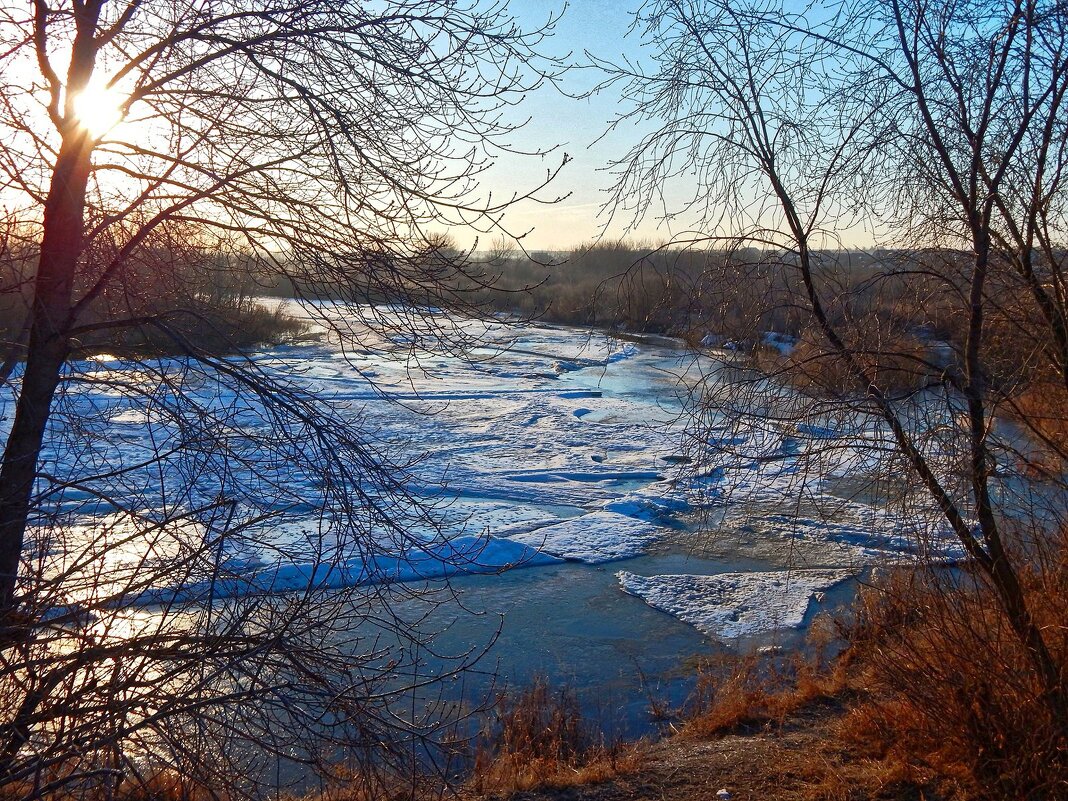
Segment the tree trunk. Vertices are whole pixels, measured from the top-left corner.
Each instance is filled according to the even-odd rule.
[[[0,466],[0,630],[11,622],[10,615],[17,602],[16,589],[20,558],[28,522],[37,467],[53,399],[69,349],[68,330],[74,278],[83,243],[83,218],[92,144],[84,130],[71,129],[65,137],[55,167],[43,219],[43,234],[31,314],[31,324],[26,363],[14,418]]]

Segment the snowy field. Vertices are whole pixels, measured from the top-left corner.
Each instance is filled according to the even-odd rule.
[[[352,542],[344,553],[319,507],[327,497],[316,476],[280,462],[236,480],[242,491],[228,514],[251,534],[228,542],[220,560],[138,588],[125,602],[147,605],[241,595],[481,574],[480,593],[524,570],[527,586],[567,563],[588,566],[622,562],[608,573],[617,597],[647,604],[648,626],[667,614],[713,639],[730,642],[803,626],[818,610],[827,591],[869,567],[910,560],[921,546],[940,557],[953,558],[952,545],[904,528],[893,513],[875,499],[841,491],[853,478],[876,475],[886,434],[868,419],[739,423],[726,417],[705,417],[703,443],[692,441],[691,390],[701,381],[716,384],[714,365],[665,340],[620,340],[575,329],[464,322],[455,326],[479,342],[461,354],[443,355],[411,332],[377,338],[369,348],[344,347],[319,327],[317,339],[255,353],[249,366],[358,418],[376,453],[407,465],[401,489],[434,507],[430,517],[400,515],[404,525],[380,532],[372,519],[363,530],[374,542]],[[68,574],[93,546],[121,569],[144,570],[145,550],[122,540],[158,512],[163,532],[183,525],[179,507],[210,507],[219,469],[206,457],[194,472],[185,456],[148,469],[149,458],[189,439],[190,424],[177,399],[194,401],[201,439],[226,427],[230,454],[242,455],[242,430],[263,432],[269,417],[258,404],[239,399],[226,381],[186,374],[175,360],[137,366],[103,354],[73,367],[46,455],[46,472],[64,477],[44,503],[63,514],[64,531],[41,527],[33,558],[49,562],[51,571]],[[140,498],[136,525],[108,495]],[[204,537],[214,524],[190,517],[188,537]],[[153,557],[162,563],[176,554],[159,536]],[[10,425],[11,397],[0,398],[0,427]],[[122,465],[119,484],[104,492],[101,478]],[[257,508],[257,494],[274,499],[268,509]]]

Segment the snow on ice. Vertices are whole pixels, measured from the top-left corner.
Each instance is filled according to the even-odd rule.
[[[589,513],[557,524],[540,528],[513,538],[542,552],[565,559],[593,564],[630,558],[639,555],[663,534],[661,527],[644,520],[608,511]]]
[[[407,490],[433,504],[438,524],[405,532],[406,542],[424,543],[421,548],[399,548],[386,541],[361,545],[378,553],[373,559],[345,558],[321,574],[302,544],[323,536],[311,478],[288,475],[284,516],[265,513],[262,537],[246,532],[256,547],[234,555],[224,594],[326,588],[378,581],[399,581],[554,564],[562,559],[593,563],[638,557],[680,524],[681,515],[703,506],[786,502],[799,497],[823,499],[825,478],[872,470],[880,432],[867,421],[809,421],[799,425],[771,420],[746,427],[727,419],[712,420],[700,453],[686,443],[688,392],[708,374],[710,362],[659,342],[624,343],[601,334],[574,329],[454,320],[450,324],[479,339],[480,345],[462,357],[433,352],[434,332],[402,342],[368,333],[368,348],[347,349],[325,334],[318,342],[276,347],[251,356],[251,366],[359,416],[376,449],[414,464]],[[838,501],[834,522],[758,512],[752,525],[755,535],[829,543],[835,570],[644,578],[620,573],[624,589],[718,637],[734,637],[774,625],[799,625],[813,592],[844,579],[843,568],[912,556],[917,538],[875,504]],[[137,472],[156,449],[178,442],[178,413],[165,389],[172,386],[205,409],[226,409],[229,440],[239,449],[243,432],[264,424],[256,409],[209,376],[186,374],[180,361],[164,359],[139,365],[105,355],[73,365],[59,405],[91,429],[76,464],[64,447],[65,432],[54,432],[58,448],[43,455],[68,487],[79,486],[81,464],[107,474],[106,465],[126,465],[130,486],[152,486],[151,470]],[[115,511],[70,488],[55,495],[55,506],[86,526]],[[141,600],[203,598],[208,586],[193,578],[182,586],[150,588]],[[0,436],[10,423],[13,397],[9,389],[0,392]],[[217,489],[196,486],[189,504],[210,503]],[[830,469],[811,470],[814,448]],[[394,359],[374,353],[374,347],[396,350]],[[163,490],[143,502],[163,506]],[[780,337],[769,343],[783,350],[793,344]],[[324,305],[319,315],[343,314]]]
[[[811,603],[821,593],[850,578],[854,574],[847,570],[800,570],[766,572],[728,573],[708,576],[694,575],[667,575],[644,577],[621,570],[617,575],[623,590],[644,600],[651,606],[672,615],[717,639],[728,640],[768,633],[782,628],[798,628],[803,624]]]

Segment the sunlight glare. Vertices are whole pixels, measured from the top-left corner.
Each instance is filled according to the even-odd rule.
[[[124,114],[122,106],[127,98],[116,89],[98,85],[89,85],[74,98],[73,107],[77,122],[86,129],[92,138],[100,138],[122,121]]]

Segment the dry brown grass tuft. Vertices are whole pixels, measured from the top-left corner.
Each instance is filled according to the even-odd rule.
[[[844,720],[840,732],[864,754],[907,771],[933,775],[953,791],[947,796],[974,799],[1068,799],[1068,721],[1064,709],[1046,695],[1023,647],[1005,621],[990,590],[974,577],[945,573],[937,574],[902,573],[860,594],[855,621],[849,631],[852,681],[867,693]],[[1047,552],[1059,558],[1041,563],[1025,575],[1029,599],[1056,660],[1062,667],[1062,692],[1068,692],[1068,561],[1063,543]]]
[[[326,789],[302,795],[280,797],[277,801],[438,801],[446,797],[456,798],[455,792],[437,773],[416,770],[403,776],[380,772],[367,772],[355,771],[346,776],[343,770]]]
[[[825,659],[825,650],[829,640],[829,623],[823,618],[814,624],[806,650],[782,654],[728,654],[699,662],[695,688],[684,707],[684,735],[703,737],[773,723],[782,723],[788,716],[809,705],[834,699],[844,688],[844,674],[837,666],[837,662]]]
[[[951,797],[932,787],[926,777],[900,763],[883,760],[868,760],[852,755],[842,762],[819,761],[807,767],[813,778],[804,792],[806,801],[947,801]],[[813,754],[802,754],[800,760],[812,760]]]
[[[113,797],[114,801],[226,801],[232,796],[222,788],[209,788],[171,770],[162,770],[140,778],[130,778],[120,783]]]
[[[102,768],[91,770],[82,765],[68,765],[54,768],[33,781],[11,783],[5,786],[0,797],[6,799],[52,798],[61,801],[230,801],[235,797],[228,789],[220,786],[211,788],[203,782],[196,781],[173,770],[161,769],[145,773],[128,770],[121,772]]]
[[[1061,384],[1046,380],[1032,382],[1012,398],[1007,408],[1009,416],[1029,430],[1039,449],[1038,453],[1030,457],[1025,467],[1030,467],[1039,475],[1060,475],[1068,461],[1068,390]]]
[[[538,678],[522,692],[498,696],[493,717],[479,737],[468,787],[480,795],[507,795],[526,790],[549,787],[563,787],[601,782],[635,770],[641,765],[641,744],[606,743],[602,735],[595,734],[584,722],[574,693],[567,689],[554,691],[544,678]]]

